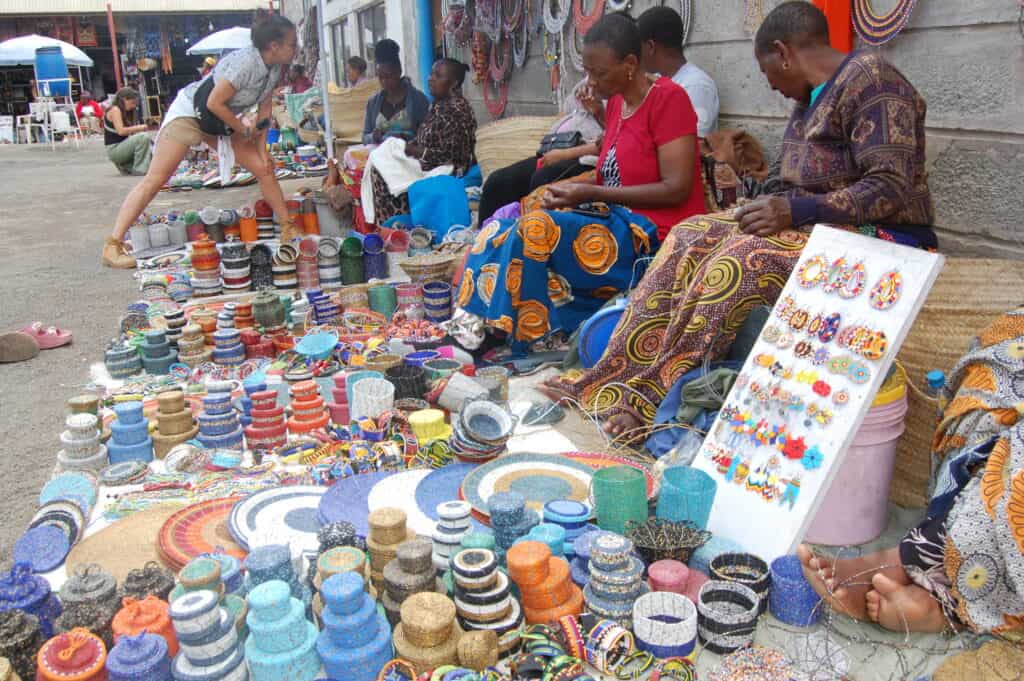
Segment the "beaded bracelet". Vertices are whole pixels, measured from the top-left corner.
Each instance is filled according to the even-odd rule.
[[[567,615],[559,618],[557,622],[561,630],[562,635],[562,639],[566,644],[566,649],[569,654],[578,659],[584,659],[584,640],[583,633],[580,628],[579,620],[573,615]]]
[[[634,650],[628,654],[616,668],[614,671],[616,678],[622,681],[626,681],[639,679],[655,662],[655,657],[651,654],[644,651]]]
[[[608,620],[602,620],[591,631],[585,650],[585,660],[591,665],[604,673],[612,673],[619,663],[633,651],[634,641],[632,633],[614,621]]]
[[[686,658],[668,658],[661,661],[652,672],[649,681],[696,681],[696,670],[692,661]]]

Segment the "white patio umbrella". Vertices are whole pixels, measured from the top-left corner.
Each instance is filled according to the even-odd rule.
[[[74,45],[53,38],[32,34],[33,35],[20,36],[0,43],[0,66],[34,65],[36,49],[42,47],[59,46],[66,62],[70,66],[80,66],[91,67],[95,64],[90,57]]]
[[[251,29],[247,27],[235,27],[215,32],[202,39],[185,51],[189,55],[220,54],[226,51],[244,48],[251,46]]]

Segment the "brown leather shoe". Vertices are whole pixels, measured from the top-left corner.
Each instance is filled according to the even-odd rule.
[[[136,259],[130,255],[124,242],[112,237],[108,237],[102,252],[102,261],[105,266],[120,269],[133,269],[136,265]]]

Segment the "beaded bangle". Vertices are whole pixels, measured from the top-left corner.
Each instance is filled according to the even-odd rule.
[[[585,649],[585,658],[588,663],[604,673],[612,673],[619,663],[632,652],[634,643],[633,635],[627,630],[614,621],[602,620],[591,630]]]
[[[638,679],[655,663],[655,657],[651,653],[643,651],[636,650],[629,653],[616,668],[614,672],[617,679],[624,681],[632,679]]]
[[[567,615],[558,619],[557,623],[561,631],[562,638],[566,643],[567,652],[574,657],[578,659],[584,659],[584,637],[580,627],[579,621],[575,615]]]
[[[695,681],[697,677],[695,668],[693,664],[689,659],[683,658],[669,658],[661,660],[660,664],[655,667],[650,677],[650,681]]]

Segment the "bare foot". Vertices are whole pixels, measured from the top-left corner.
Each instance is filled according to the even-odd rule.
[[[882,570],[895,581],[909,584],[910,580],[899,565],[898,548],[855,558],[835,560],[830,557],[816,555],[807,544],[801,544],[797,550],[805,577],[819,596],[835,610],[858,620],[868,620],[866,596],[871,587],[871,577]]]
[[[868,591],[865,597],[868,616],[882,627],[894,631],[905,631],[927,633],[940,633],[947,628],[948,623],[937,600],[925,589],[914,584],[902,584],[880,573],[874,575],[871,580],[873,589]]]
[[[628,433],[643,425],[639,419],[627,412],[621,412],[607,419],[603,428],[605,432],[614,436],[619,436],[625,433]]]

